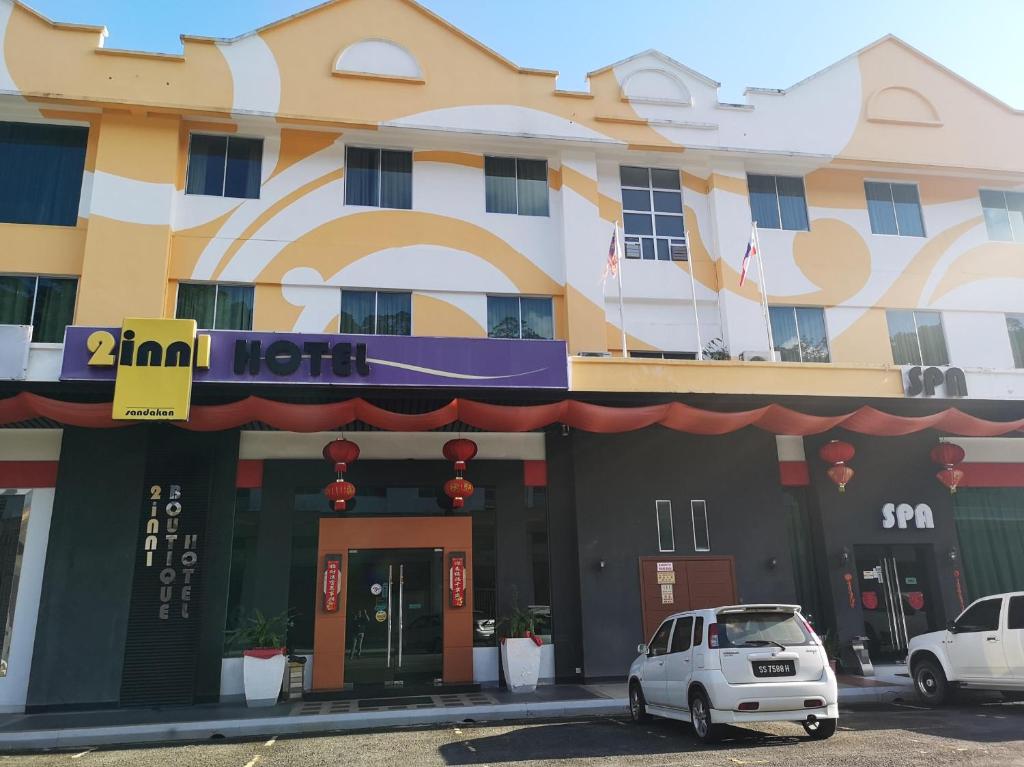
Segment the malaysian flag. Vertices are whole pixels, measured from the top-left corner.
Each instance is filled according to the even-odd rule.
[[[617,242],[617,226],[613,231],[609,247],[607,258],[603,272],[602,281],[606,282],[609,277],[616,277],[618,273],[619,265]]]
[[[756,257],[758,254],[756,240],[756,223],[752,229],[751,234],[742,262],[739,284],[742,287],[745,281],[750,261],[752,257]]]

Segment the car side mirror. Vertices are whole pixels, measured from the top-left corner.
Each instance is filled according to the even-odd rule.
[[[647,644],[643,643],[637,644],[637,653],[643,655],[647,655],[649,651]]]
[[[955,634],[958,632],[958,629],[955,621],[949,621],[946,627],[948,632]]]

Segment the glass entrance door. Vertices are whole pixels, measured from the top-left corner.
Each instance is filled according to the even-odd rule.
[[[893,545],[889,546],[854,546],[861,602],[869,651],[873,660],[905,660],[910,638],[935,629],[941,622],[936,613],[938,605],[931,572],[932,546]]]
[[[441,681],[443,664],[442,601],[442,549],[404,549],[400,550],[349,550],[346,602],[347,638],[345,669],[345,684],[399,686],[410,683],[429,684]]]

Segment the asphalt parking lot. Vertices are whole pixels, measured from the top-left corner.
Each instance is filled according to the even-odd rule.
[[[724,742],[709,748],[693,739],[689,725],[661,720],[638,726],[622,717],[545,721],[486,723],[465,722],[457,726],[400,729],[309,737],[285,737],[263,741],[215,741],[185,745],[65,751],[1,756],[0,765],[87,767],[206,767],[272,767],[276,765],[326,766],[397,765],[412,767],[440,765],[559,765],[646,765],[652,767],[714,765],[849,765],[853,767],[928,765],[975,765],[1024,766],[1024,704],[970,702],[933,711],[908,704],[889,704],[842,711],[839,732],[830,741],[810,741],[798,725],[774,724],[730,729]]]

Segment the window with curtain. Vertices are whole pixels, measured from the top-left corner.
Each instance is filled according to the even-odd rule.
[[[696,360],[696,352],[653,351],[649,350],[629,350],[629,358],[676,360]]]
[[[259,199],[263,148],[263,140],[233,136],[192,134],[190,138],[189,159],[186,187],[186,194],[248,199]]]
[[[77,224],[89,129],[83,127],[7,122],[0,122],[0,223],[73,226]]]
[[[251,330],[254,299],[254,287],[238,285],[187,283],[180,283],[178,287],[176,317],[180,319],[194,319],[200,329],[225,330]]]
[[[998,190],[980,190],[980,198],[989,239],[994,240],[1024,242],[1024,192],[1006,192]]]
[[[411,293],[405,292],[367,291],[359,290],[343,290],[341,296],[340,332],[350,334],[400,335],[407,336],[411,335]]]
[[[547,166],[547,161],[485,156],[485,204],[487,212],[513,214],[529,216],[549,216]]]
[[[925,237],[925,233],[918,191],[916,184],[908,184],[881,182],[865,182],[865,188],[871,231],[876,234]]]
[[[1024,368],[1024,314],[1011,314],[1006,316],[1006,322],[1013,356],[1014,368]]]
[[[775,349],[781,361],[830,363],[830,354],[823,308],[814,307],[792,307],[772,306],[769,310]]]
[[[809,230],[809,226],[803,178],[749,174],[747,178],[752,220],[756,222],[759,228],[804,231]]]
[[[0,324],[32,325],[32,343],[63,343],[65,328],[73,321],[77,289],[77,279],[39,276],[0,276]]]
[[[506,338],[536,340],[541,339],[554,339],[554,329],[552,299],[509,296],[487,296],[488,314],[488,337],[493,338]]]
[[[894,364],[899,365],[916,365],[937,366],[948,365],[949,361],[940,312],[901,310],[887,310],[887,320]]]
[[[954,497],[954,513],[969,600],[986,595],[1024,590],[1024,558],[1019,555],[1024,549],[1024,488],[965,488],[961,487]]]
[[[412,177],[413,161],[411,152],[357,147],[348,147],[346,153],[345,204],[350,205],[398,209],[412,209]]]
[[[621,166],[620,177],[623,209],[624,247],[625,257],[646,260],[688,260],[680,172],[676,170],[627,166]]]

